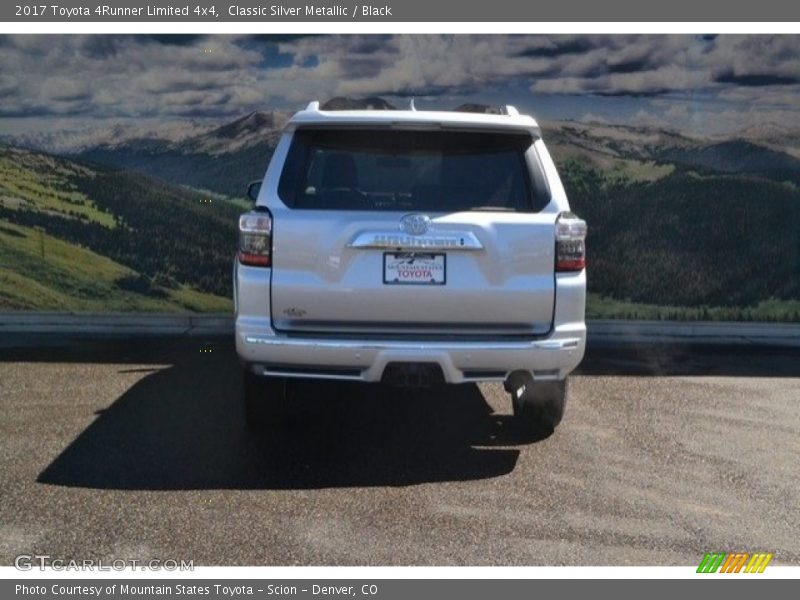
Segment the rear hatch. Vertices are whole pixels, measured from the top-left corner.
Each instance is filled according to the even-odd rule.
[[[273,326],[278,330],[294,332],[459,335],[539,335],[551,328],[554,305],[554,213],[540,212],[550,197],[528,132],[455,131],[329,128],[296,130],[278,188],[281,201],[270,207],[273,217],[273,242],[271,300]]]

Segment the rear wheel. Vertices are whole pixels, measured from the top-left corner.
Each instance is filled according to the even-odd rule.
[[[286,417],[288,403],[287,382],[285,377],[260,376],[253,373],[246,367],[243,371],[243,397],[247,426],[255,430],[260,429],[267,425],[280,425]]]
[[[567,380],[547,382],[534,382],[530,376],[507,381],[506,388],[511,394],[514,416],[519,425],[529,432],[551,432],[558,426],[562,419],[566,408]]]

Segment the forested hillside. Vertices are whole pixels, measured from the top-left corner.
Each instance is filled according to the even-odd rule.
[[[687,311],[686,316],[714,316],[713,307],[744,309],[768,302],[770,308],[759,313],[761,318],[800,319],[800,192],[794,185],[745,176],[700,174],[682,169],[651,182],[631,182],[609,177],[579,161],[569,161],[561,165],[562,176],[574,210],[588,221],[590,234],[588,238],[589,290],[595,294],[626,302],[675,307],[701,307],[703,311]],[[718,311],[728,318],[757,313],[745,311]]]
[[[228,310],[231,305],[230,265],[235,251],[237,205],[196,193],[135,173],[90,167],[65,159],[13,148],[0,148],[0,243],[2,287],[0,307],[65,309]]]

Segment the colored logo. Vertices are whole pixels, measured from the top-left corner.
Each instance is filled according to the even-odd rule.
[[[769,563],[773,557],[773,553],[706,553],[703,558],[697,569],[696,573],[737,573],[741,572],[746,573],[763,573]]]

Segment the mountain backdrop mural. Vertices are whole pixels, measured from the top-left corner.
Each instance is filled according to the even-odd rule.
[[[538,117],[576,212],[589,222],[589,317],[800,321],[800,66],[773,53],[800,52],[797,36],[494,36],[463,41],[469,36],[324,36],[291,38],[212,36],[1,36],[0,41],[0,310],[181,311],[231,311],[230,271],[236,244],[236,217],[250,205],[243,195],[248,182],[261,178],[288,117],[310,99],[330,100],[339,107],[406,106],[413,95],[418,108],[450,108],[466,103],[512,103]],[[471,54],[477,63],[454,57],[450,73],[434,71],[428,60],[456,50]],[[166,65],[157,50],[173,57]],[[138,56],[138,72],[127,65]],[[114,67],[128,72],[126,83]],[[158,55],[148,66],[141,60]]]

